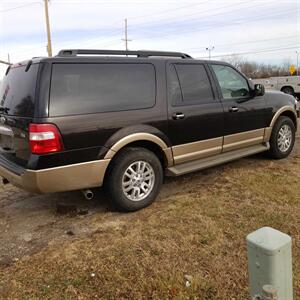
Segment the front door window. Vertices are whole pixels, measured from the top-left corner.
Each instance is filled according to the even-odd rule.
[[[222,92],[223,99],[234,99],[249,98],[250,94],[249,87],[246,79],[242,76],[237,71],[230,67],[225,65],[221,65],[213,64],[212,67],[217,78]]]

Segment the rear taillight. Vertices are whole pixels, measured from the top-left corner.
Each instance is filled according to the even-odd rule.
[[[57,152],[61,151],[63,147],[62,144],[61,136],[56,126],[52,124],[29,124],[29,139],[31,151],[34,154],[43,154]]]

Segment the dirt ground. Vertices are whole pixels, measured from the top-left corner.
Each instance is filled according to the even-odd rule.
[[[222,166],[176,178],[167,178],[159,198],[152,206],[136,213],[124,214],[112,211],[104,194],[98,190],[94,200],[85,200],[80,192],[75,192],[47,195],[32,195],[10,185],[0,186],[0,299],[180,299],[184,298],[203,299],[248,299],[246,250],[245,239],[247,234],[263,226],[272,226],[293,236],[293,259],[295,299],[300,298],[300,137],[298,137],[294,151],[288,159],[277,161],[270,160],[261,155],[239,160]],[[62,216],[56,212],[57,203],[76,204],[77,212]]]

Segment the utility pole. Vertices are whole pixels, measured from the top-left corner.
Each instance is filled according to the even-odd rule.
[[[8,63],[10,63],[10,57],[9,52],[7,55],[8,59]]]
[[[52,49],[51,38],[50,25],[49,18],[48,5],[48,1],[50,0],[44,0],[46,22],[47,34],[47,48],[48,56],[51,57],[52,57]]]
[[[128,30],[127,17],[125,20],[125,38],[121,40],[125,41],[125,48],[127,52],[128,50],[128,42],[133,40],[128,39]]]
[[[296,74],[298,77],[299,73],[299,57],[300,51],[296,51],[297,58],[296,63]]]
[[[211,58],[211,51],[215,50],[214,49],[214,46],[209,46],[211,47],[207,47],[206,50],[207,52],[208,50],[209,56],[209,61]]]

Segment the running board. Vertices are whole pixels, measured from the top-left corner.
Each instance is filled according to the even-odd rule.
[[[203,159],[191,161],[167,168],[166,173],[167,176],[177,176],[196,171],[204,169],[231,161],[248,156],[258,153],[266,151],[270,149],[269,143],[266,143],[245,148],[223,153]]]

